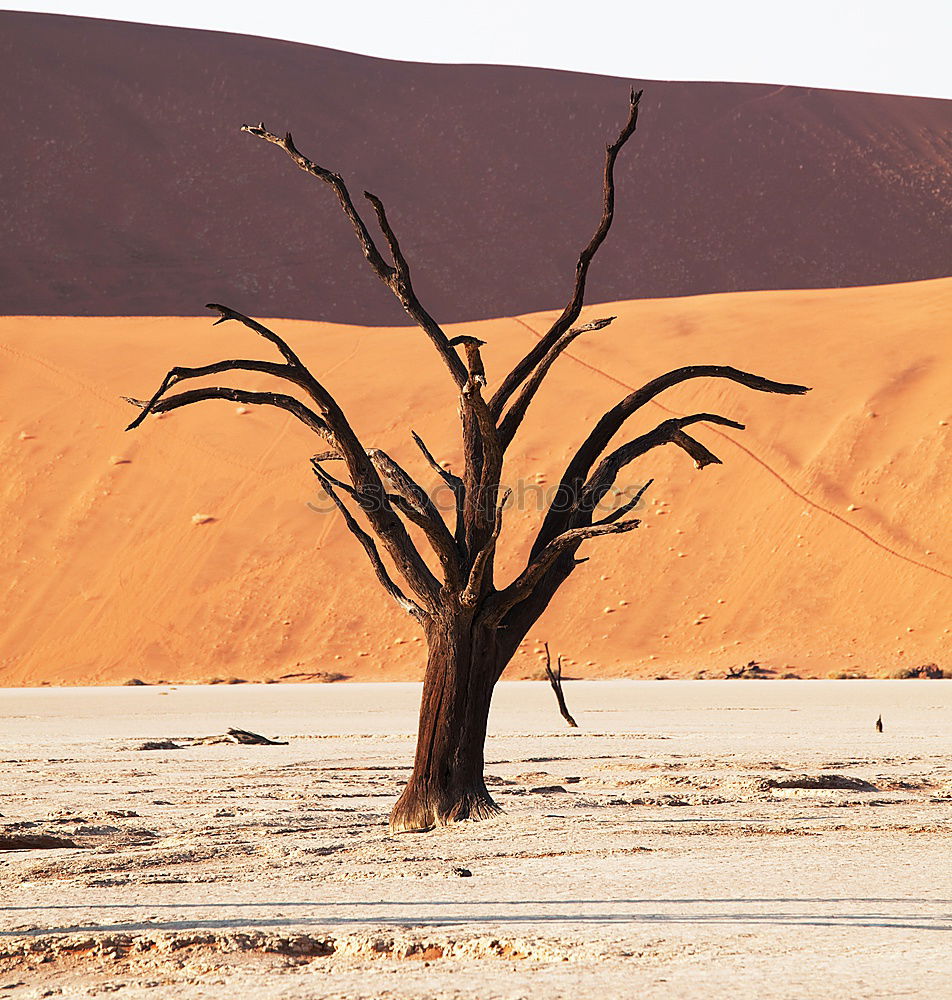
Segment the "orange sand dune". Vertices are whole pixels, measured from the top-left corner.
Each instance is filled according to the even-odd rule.
[[[748,423],[747,432],[702,430],[698,434],[726,463],[698,473],[682,452],[655,451],[632,470],[632,482],[655,477],[641,529],[623,537],[586,543],[589,556],[531,635],[566,655],[572,676],[692,674],[754,661],[807,676],[842,670],[876,674],[931,661],[950,668],[950,430],[952,278],[911,284],[817,291],[740,293],[592,306],[585,315],[619,314],[614,326],[583,341],[557,366],[516,443],[507,475],[522,503],[510,511],[498,577],[513,575],[525,553],[537,487],[551,486],[588,425],[631,386],[684,363],[723,363],[815,387],[807,397],[767,397],[728,383],[680,386],[632,421],[632,433],[672,413],[711,409]],[[248,678],[331,671],[362,679],[418,678],[424,655],[416,627],[382,596],[362,553],[337,516],[308,508],[319,499],[307,460],[320,444],[288,415],[262,408],[241,415],[232,403],[207,403],[150,421],[134,434],[121,430],[132,414],[120,394],[149,395],[172,364],[200,364],[224,357],[271,356],[272,348],[235,324],[212,328],[209,318],[0,318],[3,568],[0,684],[13,685]],[[457,461],[454,393],[424,336],[410,329],[374,329],[282,320],[278,327],[339,397],[366,444],[384,447],[428,485],[434,482],[408,437],[412,426],[440,457]],[[528,347],[553,312],[461,325],[486,340],[489,381]],[[539,667],[535,640],[515,659],[510,676],[534,675]],[[260,388],[264,380],[245,375],[241,384]]]

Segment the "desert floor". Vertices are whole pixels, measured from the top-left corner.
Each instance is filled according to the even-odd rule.
[[[491,788],[506,815],[420,835],[389,836],[385,818],[411,762],[418,684],[19,689],[1,691],[0,835],[46,834],[73,839],[76,848],[0,853],[0,996],[233,998],[614,997],[941,997],[952,993],[952,685],[941,681],[595,681],[567,684],[567,698],[582,728],[564,729],[547,685],[506,682],[497,691],[486,756]],[[138,750],[143,741],[208,736],[235,725],[289,741],[287,746],[196,745],[176,750]]]

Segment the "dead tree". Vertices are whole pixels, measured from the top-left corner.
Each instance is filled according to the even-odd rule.
[[[509,492],[501,488],[504,458],[536,393],[557,359],[579,335],[608,327],[614,316],[578,324],[590,265],[611,227],[614,210],[616,157],[635,131],[641,94],[632,91],[627,122],[605,153],[602,214],[594,234],[579,255],[570,298],[554,324],[502,380],[489,398],[480,341],[467,337],[450,339],[416,296],[409,265],[380,198],[364,192],[389,256],[385,255],[340,174],[315,163],[299,151],[290,134],[278,136],[261,124],[243,126],[241,130],[282,150],[297,167],[333,190],[369,265],[431,342],[458,391],[464,464],[461,477],[445,470],[417,434],[412,435],[429,467],[449,486],[455,498],[455,513],[449,525],[419,483],[389,455],[362,443],[333,395],[278,334],[225,305],[209,304],[221,322],[235,320],[273,344],[283,361],[227,360],[201,367],[173,367],[150,400],[129,400],[141,409],[130,430],[150,415],[213,399],[285,409],[323,440],[327,450],[311,459],[315,476],[364,550],[383,589],[424,631],[428,649],[413,773],[390,815],[393,831],[420,831],[466,818],[490,817],[499,811],[483,783],[484,746],[492,691],[523,638],[582,560],[576,556],[581,545],[594,537],[627,534],[640,524],[631,514],[641,495],[606,515],[599,504],[632,462],[658,446],[673,445],[685,451],[699,468],[721,461],[688,430],[705,422],[743,430],[743,424],[711,412],[669,419],[609,451],[609,444],[628,419],[665,390],[693,379],[723,379],[763,392],[800,395],[806,387],[778,382],[731,367],[711,364],[683,367],[663,374],[626,396],[599,419],[566,466],[554,501],[547,509],[523,571],[501,589],[494,582],[494,558]],[[222,386],[181,388],[187,381],[228,372],[255,372],[275,377],[295,392],[256,392]],[[428,564],[406,527],[417,527],[434,553]],[[332,459],[343,464],[339,476],[328,470]]]

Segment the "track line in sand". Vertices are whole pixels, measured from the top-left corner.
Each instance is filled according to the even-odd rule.
[[[952,579],[952,574],[923,562],[896,550],[838,514],[822,505],[797,489],[776,470],[751,450],[723,432],[711,427],[710,431],[744,453],[763,468],[790,492],[812,508],[830,517],[853,531],[881,550],[894,557],[947,579]],[[571,352],[565,351],[563,355],[582,367],[605,378],[630,392],[638,388],[629,384],[604,370],[588,362]],[[520,317],[511,317],[518,323],[531,333],[538,341],[543,336]],[[652,405],[674,416],[684,416],[655,400],[651,400]]]

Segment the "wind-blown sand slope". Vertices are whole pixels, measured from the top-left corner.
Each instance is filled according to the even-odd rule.
[[[532,489],[555,483],[568,455],[595,418],[632,386],[681,363],[723,363],[815,387],[807,397],[768,397],[728,383],[681,386],[631,422],[632,434],[674,413],[711,409],[748,423],[747,432],[702,430],[698,434],[726,463],[698,473],[682,452],[658,451],[632,469],[631,482],[656,477],[641,529],[623,538],[589,542],[582,565],[533,633],[570,658],[567,672],[577,676],[692,674],[757,660],[781,673],[882,672],[935,660],[948,667],[952,566],[949,562],[951,345],[947,334],[952,278],[908,285],[822,291],[749,293],[592,306],[587,317],[618,313],[615,326],[581,341],[553,372],[517,442],[507,476],[522,504],[508,513],[499,578],[516,572],[530,525],[537,523]],[[224,357],[271,356],[271,347],[234,324],[212,328],[208,318],[9,318],[0,321],[2,468],[2,684],[115,683],[130,678],[184,680],[335,671],[366,680],[419,677],[423,652],[414,627],[380,592],[362,552],[336,516],[308,509],[318,498],[307,460],[320,443],[284,412],[261,409],[242,415],[229,403],[206,403],[150,421],[133,434],[122,433],[132,413],[119,394],[147,396],[172,364],[200,364]],[[343,403],[366,444],[384,447],[429,486],[433,480],[408,438],[412,426],[439,456],[457,461],[454,394],[426,339],[415,331],[282,322],[279,327]],[[486,340],[490,381],[528,347],[552,313],[464,325]],[[513,664],[513,677],[538,671],[536,643],[531,640]],[[211,515],[212,523],[192,524],[194,514]]]
[[[413,264],[420,298],[445,322],[503,316],[549,307],[566,297],[577,254],[598,221],[603,151],[626,117],[629,80],[533,68],[407,64],[254,37],[39,14],[0,12],[0,132],[8,137],[0,179],[0,314],[190,315],[208,299],[264,315],[375,325],[404,324],[407,319],[367,269],[332,194],[293,168],[279,152],[237,131],[247,121],[292,130],[303,152],[345,175],[356,198],[366,188],[382,196]],[[591,302],[752,289],[864,285],[942,277],[950,274],[950,101],[763,85],[647,81],[639,131],[618,162],[618,218],[591,278]]]

